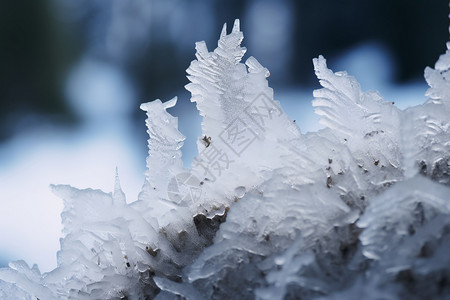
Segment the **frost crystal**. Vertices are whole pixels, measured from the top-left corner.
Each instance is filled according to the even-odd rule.
[[[430,86],[427,103],[402,111],[373,91],[363,92],[356,79],[343,72],[331,72],[322,56],[313,60],[315,72],[323,88],[314,91],[313,105],[326,128],[314,133],[303,134],[275,100],[267,79],[269,72],[253,56],[240,63],[246,51],[241,45],[243,36],[237,19],[230,34],[224,25],[216,50],[209,52],[204,41],[196,44],[196,58],[187,70],[191,82],[186,86],[203,117],[202,134],[198,140],[198,153],[191,170],[183,169],[180,150],[185,138],[178,130],[178,120],[166,111],[176,105],[176,98],[164,103],[158,100],[140,105],[147,115],[149,153],[145,183],[137,200],[128,204],[116,171],[113,194],[91,189],[82,190],[63,185],[52,186],[53,191],[65,201],[62,216],[64,228],[57,269],[42,275],[37,266],[30,267],[23,261],[11,262],[9,268],[0,269],[0,297],[7,299],[212,299],[380,299],[450,298],[450,77],[450,50],[439,58],[434,69],[425,69],[425,78]]]
[[[406,141],[405,150],[405,155],[409,161],[409,170],[408,175],[412,175],[419,172],[433,179],[445,184],[450,185],[450,91],[450,80],[449,76],[450,66],[450,49],[436,62],[435,69],[425,68],[425,78],[430,87],[426,93],[430,98],[424,105],[410,108],[406,113],[404,131]],[[446,47],[450,48],[450,41]]]
[[[147,161],[147,169],[146,173],[148,182],[151,188],[155,190],[156,195],[163,197],[167,195],[167,184],[171,178],[182,171],[181,148],[185,138],[178,130],[178,119],[170,115],[166,110],[171,107],[175,106],[177,99],[176,97],[171,100],[163,103],[159,100],[143,104],[139,107],[147,113],[147,117],[146,124],[148,129],[147,132],[149,134],[148,147],[149,149]]]
[[[345,143],[362,168],[369,170],[384,167],[399,168],[401,159],[400,150],[400,134],[399,130],[400,112],[393,103],[387,102],[376,91],[362,92],[357,81],[345,72],[332,73],[327,67],[324,57],[320,57],[313,60],[316,73],[323,88],[314,92],[313,106],[316,107],[316,113],[322,116],[321,122],[332,130],[337,139],[341,142]]]

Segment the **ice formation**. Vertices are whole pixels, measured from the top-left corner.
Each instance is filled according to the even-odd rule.
[[[51,189],[64,200],[63,222],[64,234],[58,254],[58,268],[42,275],[37,266],[30,267],[23,261],[11,262],[9,268],[0,269],[0,299],[11,299],[196,299],[389,299],[450,298],[450,68],[450,50],[439,58],[434,69],[425,69],[425,78],[430,86],[427,103],[403,111],[377,93],[362,91],[356,79],[343,72],[331,72],[322,56],[313,60],[315,72],[323,88],[314,91],[313,105],[326,129],[304,135],[282,110],[267,82],[269,71],[251,56],[241,64],[246,49],[240,46],[243,38],[237,19],[229,35],[224,25],[216,50],[209,52],[204,41],[196,44],[196,58],[187,70],[191,82],[186,86],[203,117],[202,134],[198,140],[198,155],[191,170],[183,169],[180,149],[185,138],[178,130],[178,120],[168,113],[167,109],[176,105],[176,98],[163,103],[159,100],[143,104],[149,136],[146,180],[137,201],[127,204],[117,173],[113,193],[55,185]]]

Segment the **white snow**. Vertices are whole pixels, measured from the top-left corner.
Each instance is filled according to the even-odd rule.
[[[378,297],[393,299],[447,297],[450,291],[445,282],[450,278],[449,257],[450,138],[449,51],[438,59],[435,69],[426,68],[425,78],[430,87],[427,103],[402,110],[375,91],[364,91],[356,78],[343,71],[335,72],[328,68],[324,56],[314,59],[314,69],[322,87],[314,91],[312,105],[325,128],[315,131],[304,130],[284,112],[268,83],[269,71],[253,57],[241,62],[246,50],[241,44],[243,36],[237,19],[230,33],[223,27],[216,50],[209,52],[205,42],[196,43],[196,58],[187,70],[191,83],[186,86],[202,117],[202,131],[197,140],[198,153],[190,169],[183,168],[180,149],[185,139],[178,129],[178,120],[166,110],[177,104],[176,98],[164,103],[159,100],[143,104],[149,136],[146,179],[139,196],[134,192],[140,181],[135,160],[124,154],[130,152],[129,128],[114,108],[115,101],[132,96],[132,90],[119,72],[109,72],[113,77],[96,81],[71,80],[74,92],[87,83],[86,101],[92,95],[105,98],[99,108],[111,109],[109,115],[98,123],[94,108],[89,109],[85,130],[95,128],[88,143],[77,146],[71,143],[76,135],[63,139],[70,144],[62,146],[51,130],[42,142],[35,141],[33,146],[40,151],[39,158],[21,156],[24,170],[34,163],[45,172],[56,161],[58,176],[46,178],[37,172],[25,177],[11,163],[9,173],[22,176],[5,176],[5,182],[13,186],[16,179],[24,186],[24,177],[37,184],[50,179],[57,183],[51,190],[63,200],[62,218],[63,236],[56,269],[42,274],[36,267],[19,260],[0,270],[0,296],[72,299],[152,298],[169,299],[177,295],[190,299],[251,298],[282,299],[286,297],[351,299]],[[28,218],[36,212],[33,230],[42,230],[42,212],[20,201],[15,213]],[[67,179],[77,184],[105,189],[76,188],[62,184]],[[23,199],[21,194],[2,193],[12,200]],[[108,66],[87,64],[90,75],[94,70]],[[122,84],[126,87],[115,93],[109,91]],[[25,207],[31,210],[28,216],[22,213]],[[114,177],[116,164],[120,173]]]

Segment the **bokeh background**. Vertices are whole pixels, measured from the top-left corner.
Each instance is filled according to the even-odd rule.
[[[279,1],[233,0],[189,0],[64,0],[6,0],[0,2],[0,266],[6,266],[8,261],[23,259],[29,264],[37,263],[42,271],[49,271],[56,266],[56,252],[59,248],[62,201],[50,192],[49,184],[70,184],[79,188],[98,188],[108,192],[112,191],[116,166],[129,202],[134,201],[144,180],[146,145],[145,113],[139,110],[139,104],[159,98],[164,101],[178,95],[178,105],[170,111],[179,118],[180,130],[187,138],[182,152],[186,168],[196,153],[195,143],[200,131],[200,119],[187,91],[183,88],[188,82],[185,71],[194,57],[194,42],[205,40],[210,50],[214,50],[223,23],[228,22],[230,31],[234,19],[240,18],[248,58],[251,54],[270,70],[269,84],[275,91],[275,97],[304,132],[320,128],[311,106],[312,92],[318,85],[312,66],[312,59],[322,53],[334,71],[346,70],[357,78],[364,90],[377,89],[388,101],[394,101],[402,108],[424,102],[427,87],[423,79],[423,71],[426,66],[433,66],[439,55],[445,52],[448,39],[448,0],[339,0],[283,0]]]

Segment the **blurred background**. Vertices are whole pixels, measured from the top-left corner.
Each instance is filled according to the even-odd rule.
[[[9,260],[23,259],[29,264],[37,263],[42,271],[49,271],[56,266],[56,252],[59,248],[62,201],[50,192],[49,184],[70,184],[79,188],[99,188],[106,192],[112,191],[116,166],[128,202],[134,201],[144,180],[146,145],[145,113],[139,110],[140,103],[158,99],[165,101],[178,96],[178,105],[169,112],[178,117],[180,130],[187,138],[182,152],[186,168],[196,154],[195,140],[200,133],[200,119],[184,85],[188,83],[185,71],[194,57],[196,41],[205,40],[211,52],[215,48],[223,23],[227,22],[230,31],[234,19],[239,18],[244,36],[243,45],[249,49],[245,57],[253,56],[272,72],[268,82],[275,92],[275,97],[304,132],[319,129],[311,104],[313,89],[318,88],[311,61],[321,53],[327,58],[329,67],[335,71],[346,70],[357,78],[364,90],[375,89],[402,108],[424,102],[426,87],[422,72],[426,66],[433,66],[439,55],[445,52],[448,39],[448,0],[404,0],[314,0],[290,0],[272,1],[238,0],[185,1],[179,0],[28,0],[0,1],[0,266],[6,266]]]

